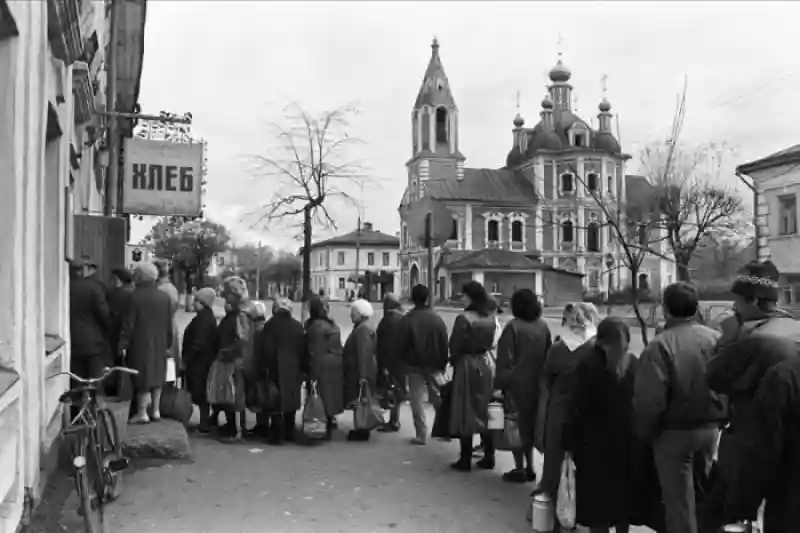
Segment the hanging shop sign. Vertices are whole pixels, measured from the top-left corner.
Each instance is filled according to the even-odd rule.
[[[202,143],[191,143],[187,144],[165,141],[148,140],[134,137],[124,140],[123,211],[128,214],[166,216],[200,216],[202,209],[202,174],[204,156]]]

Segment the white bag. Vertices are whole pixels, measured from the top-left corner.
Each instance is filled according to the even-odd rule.
[[[556,504],[556,515],[562,527],[568,529],[574,529],[576,525],[576,501],[575,478],[575,465],[570,454],[567,453],[562,463],[561,476],[558,492],[558,496]]]
[[[174,360],[172,357],[166,359],[166,383],[172,383],[177,380],[177,374],[175,358]]]

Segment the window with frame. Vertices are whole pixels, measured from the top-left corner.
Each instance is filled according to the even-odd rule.
[[[797,234],[797,196],[793,194],[791,195],[784,195],[779,197],[779,235],[792,235]]]
[[[318,256],[318,265],[320,266],[324,266],[324,255],[321,251]]]
[[[458,226],[459,226],[457,218],[453,218],[452,223],[451,229],[451,233],[449,237],[449,240],[458,240]]]
[[[573,143],[575,147],[584,147],[586,146],[585,139],[586,138],[584,133],[574,133]]]
[[[574,226],[571,220],[566,220],[561,223],[562,242],[567,243],[572,243],[574,239]]]
[[[367,255],[367,263],[369,266],[373,266],[375,262],[375,255],[373,252],[369,252]]]
[[[514,220],[511,225],[511,241],[517,243],[521,243],[523,240],[523,225],[522,221],[518,220]]]
[[[642,290],[649,290],[649,275],[646,273],[640,273],[638,276],[638,288]]]
[[[487,237],[489,242],[495,242],[499,241],[499,224],[497,220],[490,220],[487,225]]]
[[[341,289],[345,289],[346,287],[346,281],[344,277],[340,277],[339,279],[338,277],[338,288]]]
[[[639,223],[637,229],[639,245],[642,246],[647,246],[648,242],[648,231],[647,224]]]
[[[587,228],[587,251],[592,252],[600,252],[600,226],[598,222],[590,222]]]
[[[382,255],[382,265],[385,266],[389,266],[390,264],[390,253],[388,252],[383,252]]]
[[[495,294],[500,292],[499,284],[497,283],[492,283],[490,292]]]
[[[593,192],[599,192],[599,176],[595,173],[588,173],[586,180],[586,186],[588,191]]]
[[[337,253],[337,264],[340,265],[344,265],[346,256],[345,257],[345,252],[341,251]]]
[[[589,288],[595,289],[599,287],[599,272],[596,270],[589,270],[588,282]]]
[[[560,176],[561,186],[561,193],[570,193],[574,191],[574,176],[570,173],[565,173]]]

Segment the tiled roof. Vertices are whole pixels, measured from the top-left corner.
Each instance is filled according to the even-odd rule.
[[[490,203],[494,202],[506,204],[531,206],[536,203],[537,197],[532,184],[520,173],[506,169],[481,169],[465,168],[463,179],[430,180],[426,185],[425,195],[441,200],[479,201]]]
[[[747,174],[751,172],[768,169],[787,164],[796,163],[800,163],[800,144],[798,144],[777,152],[758,160],[746,163],[737,167],[735,172],[743,174]]]
[[[373,230],[363,229],[359,232],[356,230],[343,235],[338,236],[311,244],[312,249],[328,246],[355,246],[357,243],[362,246],[399,247],[399,240],[397,237]]]

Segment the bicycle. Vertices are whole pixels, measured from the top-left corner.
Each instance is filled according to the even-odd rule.
[[[119,438],[116,420],[111,410],[98,404],[97,388],[106,379],[118,371],[136,376],[138,371],[124,367],[105,368],[102,376],[95,378],[83,378],[68,371],[60,372],[54,376],[67,375],[80,385],[63,393],[58,400],[63,404],[64,425],[61,431],[62,439],[71,439],[71,458],[74,469],[76,489],[79,500],[78,514],[84,518],[85,532],[90,533],[104,533],[103,505],[119,497],[121,491],[122,473],[129,465],[129,460],[122,455],[122,444]],[[77,415],[73,417],[71,412],[73,405],[80,407]]]

